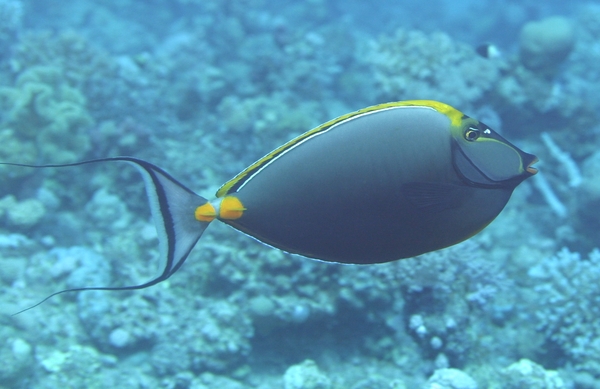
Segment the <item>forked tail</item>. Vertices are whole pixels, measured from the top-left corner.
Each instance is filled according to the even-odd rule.
[[[16,315],[39,305],[56,295],[69,292],[92,290],[129,290],[142,289],[159,283],[167,279],[179,269],[210,222],[198,221],[195,216],[195,209],[208,201],[191,191],[162,169],[148,162],[133,157],[114,157],[57,165],[33,165],[10,163],[0,163],[0,165],[16,166],[36,168],[59,168],[106,162],[126,162],[136,167],[143,177],[152,214],[158,235],[160,250],[160,256],[164,264],[164,270],[159,276],[147,282],[138,285],[119,287],[96,286],[66,289],[53,293],[34,305],[33,305],[12,315]]]

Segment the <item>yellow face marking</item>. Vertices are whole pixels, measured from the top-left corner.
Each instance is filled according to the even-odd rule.
[[[221,219],[227,219],[231,220],[240,218],[243,214],[246,209],[238,198],[233,196],[227,196],[222,199],[220,206],[219,217]]]
[[[195,213],[195,218],[199,221],[205,222],[209,222],[213,221],[216,217],[216,211],[213,205],[209,202],[206,203],[196,208]]]
[[[216,193],[216,197],[222,197],[237,190],[241,185],[255,174],[264,166],[284,152],[317,133],[325,131],[335,125],[353,118],[359,116],[373,112],[399,107],[427,107],[435,110],[447,116],[450,120],[453,127],[461,126],[464,115],[463,113],[448,105],[440,102],[429,100],[408,100],[410,101],[391,102],[368,107],[339,117],[329,121],[295,138],[274,150],[245,169],[229,181],[224,184]]]

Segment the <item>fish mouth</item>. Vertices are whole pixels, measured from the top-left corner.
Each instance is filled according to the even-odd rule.
[[[532,161],[528,164],[525,170],[532,175],[535,175],[538,171],[539,170],[531,165],[535,164],[539,159],[536,157],[534,157]]]

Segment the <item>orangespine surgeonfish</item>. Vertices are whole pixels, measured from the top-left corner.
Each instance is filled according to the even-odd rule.
[[[204,231],[212,221],[219,220],[269,245],[288,252],[326,261],[353,264],[373,264],[411,257],[455,244],[469,238],[484,228],[500,213],[517,185],[538,171],[531,166],[538,158],[520,150],[484,124],[443,103],[425,100],[414,100],[377,105],[338,117],[299,136],[274,150],[251,165],[221,187],[210,201],[194,193],[163,170],[148,162],[130,157],[107,158],[62,165],[48,165],[31,167],[60,167],[109,162],[125,162],[134,165],[143,175],[165,265],[161,275],[145,284],[126,287],[96,287],[72,289],[77,290],[99,289],[104,290],[140,289],[166,280],[180,268]]]

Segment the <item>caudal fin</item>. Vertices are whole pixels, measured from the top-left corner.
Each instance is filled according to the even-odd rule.
[[[209,223],[198,221],[193,214],[197,207],[207,202],[207,200],[188,189],[159,167],[143,160],[131,157],[114,157],[57,165],[33,165],[9,163],[0,163],[0,165],[18,166],[36,168],[58,168],[108,162],[126,162],[136,167],[143,177],[152,214],[158,235],[161,259],[163,263],[163,272],[155,278],[142,284],[122,287],[94,286],[68,289],[53,293],[38,303],[14,314],[15,315],[35,307],[41,304],[50,298],[60,293],[90,290],[130,290],[146,288],[166,280],[179,269],[184,262]]]

